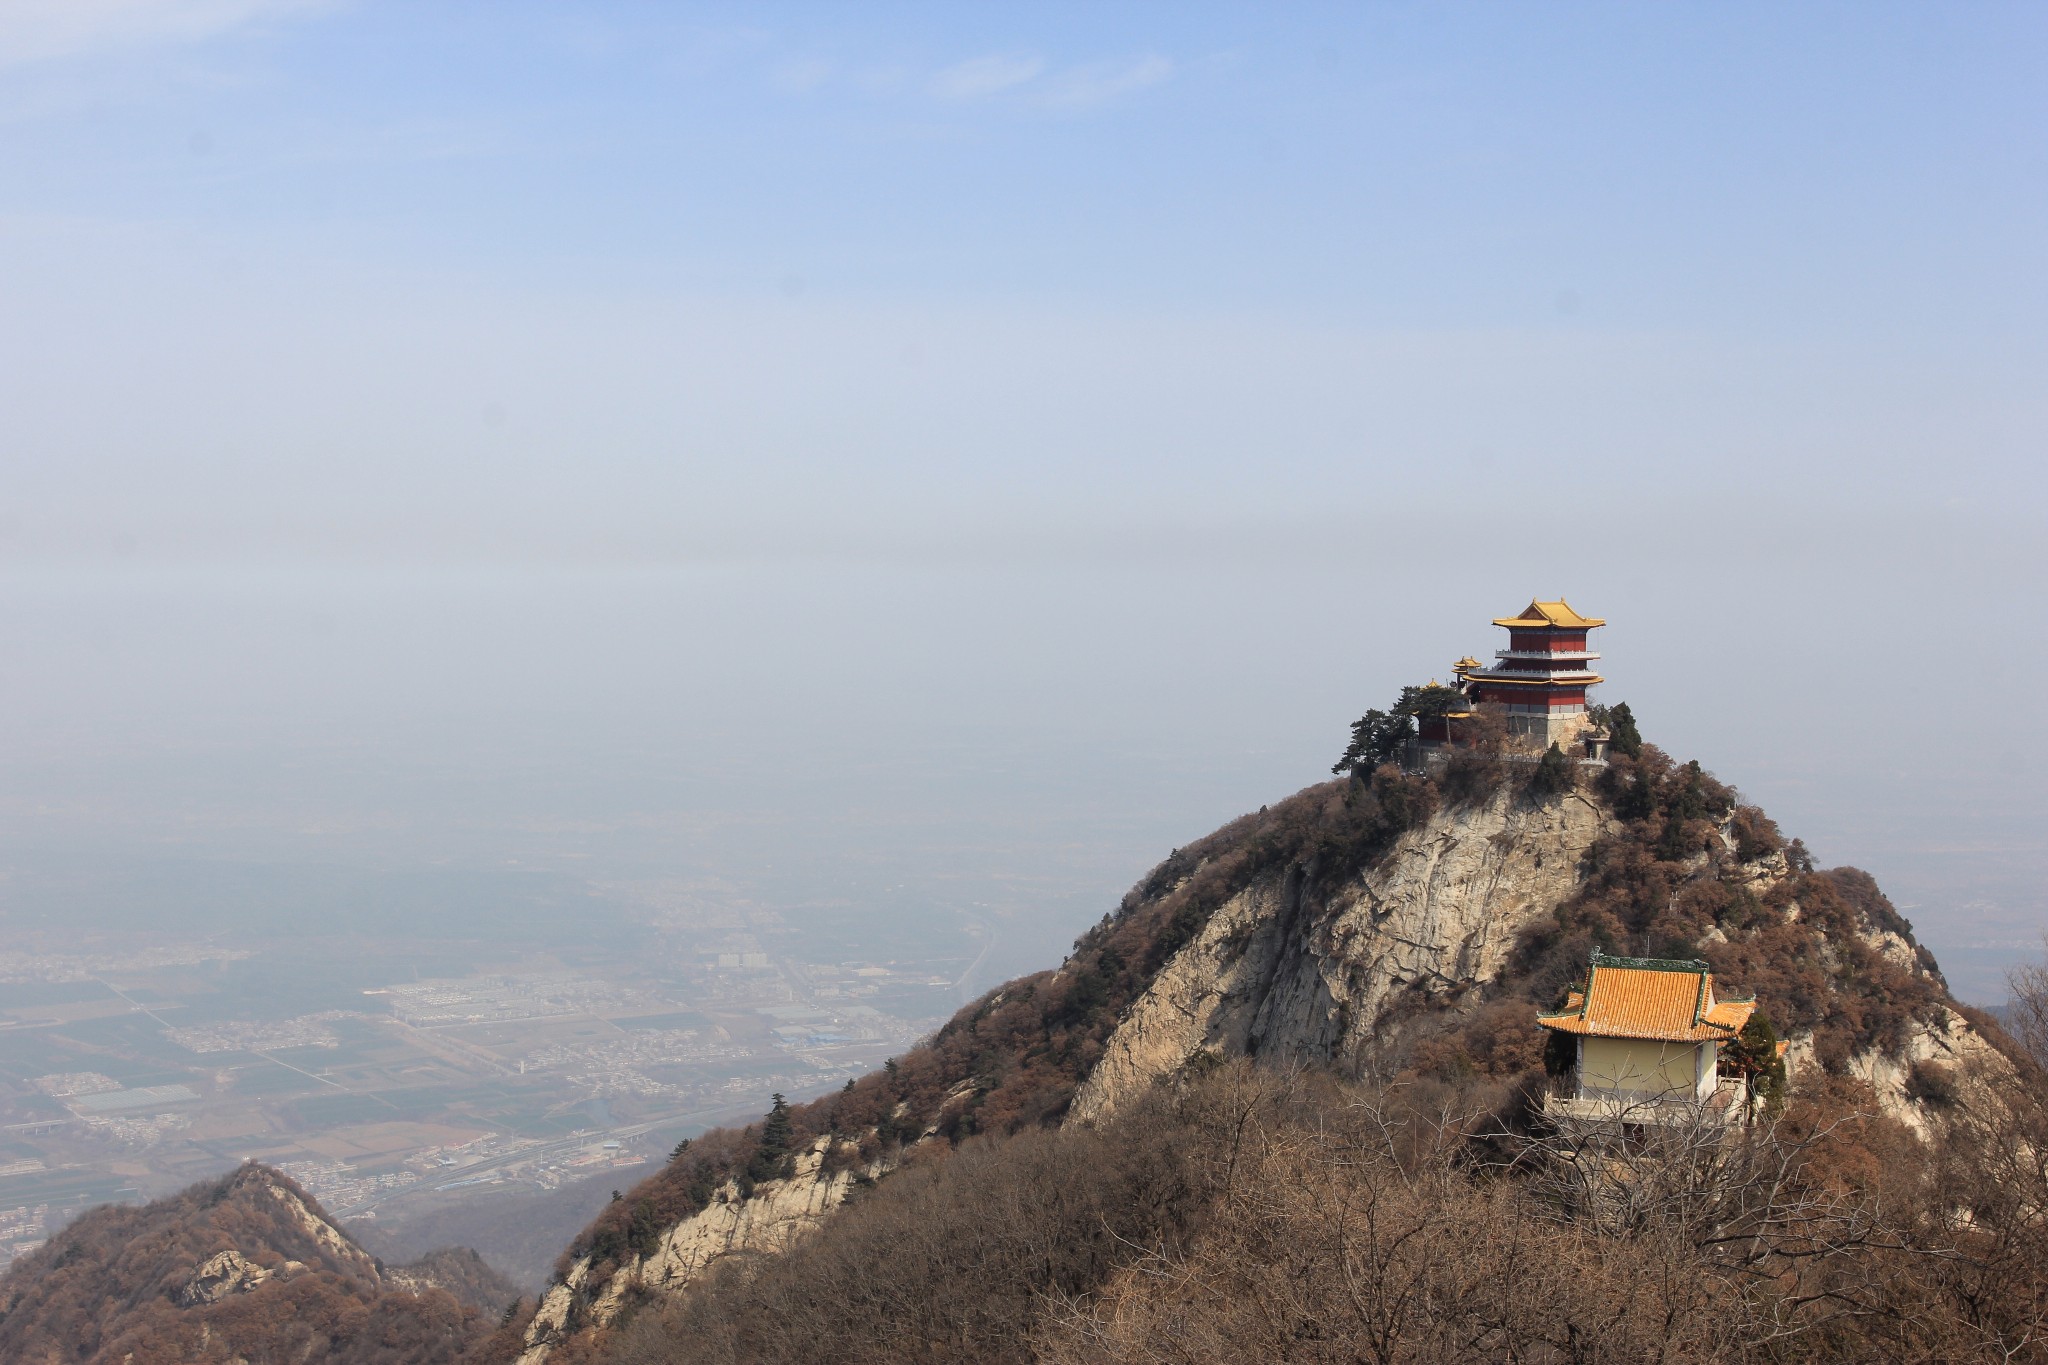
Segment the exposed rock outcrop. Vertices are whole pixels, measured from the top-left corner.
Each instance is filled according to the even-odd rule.
[[[1958,1011],[1944,1007],[1937,1022],[1917,1024],[1907,1032],[1903,1046],[1896,1053],[1875,1049],[1854,1053],[1848,1061],[1848,1074],[1868,1085],[1882,1113],[1905,1124],[1923,1139],[1934,1139],[1940,1112],[1953,1104],[1995,1102],[1995,1094],[1986,1096],[1983,1087],[2011,1079],[2014,1067]],[[1795,1039],[1787,1057],[1796,1072],[1813,1061],[1809,1039]]]
[[[390,1274],[334,1225],[311,1197],[280,1172],[249,1163],[228,1175],[142,1206],[108,1205],[93,1209],[0,1276],[0,1360],[55,1365],[119,1365],[123,1362],[176,1361],[193,1365],[231,1365],[235,1362],[379,1359],[427,1362],[452,1360],[488,1332],[494,1308],[466,1305],[435,1285]]]
[[[1415,997],[1453,997],[1497,978],[1519,931],[1563,901],[1577,884],[1586,851],[1612,820],[1596,801],[1575,793],[1551,803],[1532,803],[1504,789],[1482,804],[1441,813],[1401,836],[1390,852],[1361,877],[1331,886],[1319,883],[1314,866],[1294,867],[1244,888],[1169,962],[1112,1035],[1106,1053],[1076,1097],[1073,1118],[1094,1119],[1204,1050],[1233,1055],[1275,1052],[1323,1062],[1354,1058],[1382,1042],[1390,1013]]]
[[[591,1286],[597,1267],[588,1254],[576,1260],[562,1280],[548,1290],[528,1328],[520,1365],[540,1365],[570,1332],[611,1325],[634,1294],[677,1294],[718,1258],[741,1252],[784,1251],[845,1200],[857,1181],[882,1174],[880,1166],[825,1168],[834,1140],[822,1137],[794,1155],[791,1175],[759,1183],[748,1194],[737,1181],[728,1181],[701,1211],[668,1229],[649,1253],[628,1258],[593,1292]]]
[[[1623,827],[1610,805],[1584,789],[1540,802],[1509,786],[1476,805],[1449,807],[1402,835],[1385,855],[1356,877],[1324,881],[1312,860],[1255,879],[1229,899],[1128,1008],[1076,1097],[1068,1121],[1091,1121],[1201,1055],[1280,1055],[1323,1064],[1362,1065],[1403,1040],[1404,1024],[1435,1005],[1482,997],[1507,968],[1519,934],[1556,914],[1585,878],[1597,841]],[[1876,899],[1836,941],[1821,937],[1820,955],[1838,963],[1850,940],[1936,998],[1889,1045],[1851,1051],[1845,1071],[1870,1086],[1880,1110],[1928,1138],[1942,1106],[1956,1102],[1944,1077],[2009,1078],[2012,1064],[1951,1006],[1933,962],[1863,873],[1850,873]],[[1730,814],[1713,830],[1712,847],[1682,865],[1697,883],[1717,882],[1758,905],[1778,890],[1786,924],[1801,921],[1795,870],[1784,852],[1771,849],[1740,859]],[[1794,1028],[1789,1059],[1794,1072],[1816,1061],[1812,1035]],[[1731,942],[1720,924],[1701,932],[1697,951]]]
[[[173,1300],[181,1307],[192,1307],[217,1302],[231,1294],[250,1291],[272,1277],[272,1271],[245,1260],[235,1249],[222,1250],[196,1267],[188,1282],[173,1294]]]

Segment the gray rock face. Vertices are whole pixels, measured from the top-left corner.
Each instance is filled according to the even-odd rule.
[[[1504,790],[1481,804],[1445,811],[1403,835],[1387,856],[1361,876],[1333,885],[1320,882],[1312,865],[1255,882],[1225,904],[1131,1007],[1075,1101],[1074,1119],[1095,1119],[1202,1051],[1252,1055],[1277,1050],[1315,1062],[1348,1061],[1369,1054],[1401,1005],[1455,994],[1497,978],[1518,932],[1569,896],[1577,884],[1582,856],[1610,822],[1600,805],[1576,793],[1541,804]]]
[[[651,1254],[632,1256],[594,1296],[586,1290],[593,1267],[588,1256],[575,1261],[564,1280],[550,1288],[528,1328],[518,1365],[542,1365],[556,1346],[572,1334],[572,1318],[601,1329],[617,1319],[634,1290],[662,1296],[680,1293],[714,1261],[739,1252],[781,1252],[812,1231],[824,1217],[844,1202],[856,1179],[854,1170],[825,1171],[824,1162],[831,1140],[823,1137],[798,1154],[790,1177],[762,1182],[750,1195],[743,1195],[737,1182],[728,1182],[704,1209],[667,1230]],[[883,1167],[868,1166],[859,1173],[869,1178],[883,1173]]]
[[[272,1277],[272,1272],[248,1261],[237,1251],[230,1249],[218,1253],[196,1267],[189,1281],[173,1294],[173,1299],[180,1307],[192,1307],[216,1302],[234,1293],[247,1292]]]

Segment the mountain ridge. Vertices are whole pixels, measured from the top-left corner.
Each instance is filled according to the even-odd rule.
[[[726,1272],[804,1248],[844,1210],[894,1187],[907,1199],[938,1198],[949,1154],[1048,1133],[1017,1159],[1044,1162],[1092,1142],[1100,1165],[1130,1122],[1158,1125],[1155,1098],[1228,1067],[1264,1062],[1384,1084],[1485,1112],[1495,1133],[1528,1132],[1549,1081],[1537,1010],[1555,1006],[1593,951],[1704,959],[1731,989],[1752,990],[1788,1041],[1795,1073],[1817,1092],[1850,1087],[1903,1133],[1929,1139],[1955,1118],[1966,1083],[2002,1085],[2035,1065],[1990,1017],[1952,1000],[1933,958],[1867,873],[1816,867],[1806,849],[1704,769],[1644,744],[1598,765],[1543,765],[1475,747],[1421,771],[1386,765],[1308,787],[1168,854],[1052,968],[1005,983],[964,1008],[921,1045],[838,1092],[681,1145],[667,1166],[618,1197],[564,1249],[548,1289],[491,1320],[504,1287],[476,1262],[389,1269],[360,1248],[287,1178],[254,1165],[141,1210],[98,1209],[0,1278],[0,1353],[38,1365],[267,1359],[589,1365],[614,1358],[630,1325],[683,1306],[695,1285],[744,1283]],[[1139,1161],[1104,1164],[1096,1198],[1182,1179]],[[1087,1293],[1126,1251],[1112,1241],[1063,1293]],[[976,1157],[984,1187],[1002,1185],[991,1157]]]
[[[485,1339],[489,1323],[516,1299],[516,1292],[466,1249],[449,1249],[404,1267],[387,1267],[356,1244],[303,1189],[280,1171],[251,1162],[224,1176],[139,1207],[108,1205],[91,1210],[0,1276],[0,1358],[23,1365],[220,1365],[252,1360],[378,1364],[459,1359]]]
[[[802,1218],[759,1221],[774,1232],[750,1241],[745,1206],[761,1192],[759,1128],[714,1135],[635,1188],[572,1244],[528,1328],[519,1365],[574,1365],[601,1358],[609,1330],[646,1302],[682,1293],[721,1254],[786,1249],[855,1191],[935,1146],[1037,1126],[1101,1121],[1160,1082],[1228,1058],[1266,1056],[1475,1090],[1511,1121],[1540,1104],[1544,1052],[1535,1012],[1556,1004],[1593,949],[1704,958],[1734,987],[1752,990],[1791,1040],[1794,1063],[1866,1085],[1880,1111],[1925,1135],[1955,1073],[1971,1068],[2007,1075],[2031,1063],[1990,1017],[1953,1001],[1933,959],[1865,872],[1817,869],[1803,846],[1702,768],[1645,745],[1547,790],[1536,765],[1463,751],[1429,774],[1389,766],[1305,789],[1169,854],[1054,969],[1008,982],[962,1010],[925,1045],[838,1093],[787,1112],[795,1147],[777,1151],[769,1202],[803,1206]],[[716,1255],[701,1255],[707,1217],[733,1230]]]

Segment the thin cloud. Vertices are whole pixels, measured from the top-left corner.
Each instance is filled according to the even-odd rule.
[[[834,68],[830,62],[814,58],[804,58],[785,63],[774,72],[774,82],[777,89],[790,94],[807,94],[819,90],[833,78]]]
[[[1044,95],[1046,104],[1060,108],[1084,108],[1102,104],[1165,82],[1175,74],[1176,64],[1169,58],[1155,54],[1148,54],[1126,62],[1093,64],[1072,69],[1054,82]]]
[[[931,82],[932,93],[942,98],[953,99],[984,98],[1024,84],[1034,79],[1043,69],[1043,61],[1033,56],[997,54],[972,59],[940,71]]]
[[[0,66],[21,65],[141,46],[196,42],[267,19],[291,16],[330,7],[326,0],[0,0]]]

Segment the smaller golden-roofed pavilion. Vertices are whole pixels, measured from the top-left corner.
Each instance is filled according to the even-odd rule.
[[[1721,1045],[1735,1040],[1756,1009],[1755,999],[1718,995],[1713,974],[1704,961],[1624,958],[1595,951],[1584,987],[1571,992],[1562,1011],[1537,1017],[1541,1028],[1574,1039],[1574,1084],[1566,1109],[1664,1105],[1674,1100],[1711,1101],[1724,1084],[1718,1065]]]
[[[1533,600],[1523,612],[1514,617],[1494,619],[1493,624],[1506,628],[1551,628],[1584,630],[1606,625],[1605,619],[1582,617],[1564,599],[1553,601]]]

